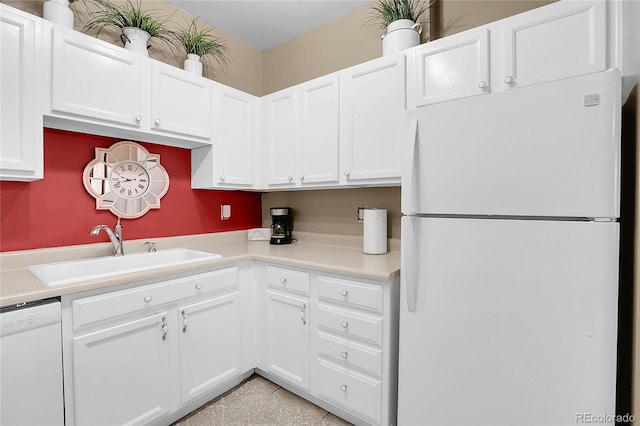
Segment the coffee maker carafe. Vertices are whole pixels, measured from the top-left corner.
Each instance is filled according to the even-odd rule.
[[[292,241],[292,223],[293,225],[292,211],[292,207],[276,207],[274,208],[270,208],[270,212],[272,219],[270,244],[276,245],[285,244],[290,244]]]

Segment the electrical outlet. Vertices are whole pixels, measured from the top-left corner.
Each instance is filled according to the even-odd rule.
[[[222,220],[226,220],[230,219],[231,215],[231,205],[227,204],[221,204],[221,218]]]
[[[357,209],[357,222],[359,223],[363,223],[364,221],[364,209],[367,207],[363,206],[359,206]]]

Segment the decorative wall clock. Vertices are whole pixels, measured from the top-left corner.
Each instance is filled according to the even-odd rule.
[[[138,144],[130,141],[121,141],[108,148],[95,148],[95,159],[88,163],[83,172],[83,181],[85,188],[96,200],[96,209],[101,210],[109,210],[118,217],[131,219],[140,217],[152,208],[160,208],[160,200],[166,193],[169,187],[169,177],[165,169],[160,164],[159,154],[150,154],[145,148]]]

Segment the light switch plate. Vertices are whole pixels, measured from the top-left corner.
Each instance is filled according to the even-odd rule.
[[[230,219],[231,215],[231,205],[226,204],[222,204],[221,207],[221,218],[222,220],[226,220]]]

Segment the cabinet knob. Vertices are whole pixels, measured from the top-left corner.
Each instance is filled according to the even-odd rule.
[[[481,89],[485,89],[487,86],[487,85],[486,81],[481,81],[478,83],[478,87]]]
[[[513,77],[511,76],[506,76],[504,80],[505,83],[509,85],[511,85],[514,81]]]
[[[196,289],[198,290],[202,289],[202,285],[201,283],[197,283],[195,286]]]
[[[283,277],[283,278],[280,279],[280,281],[282,284],[286,284],[287,280],[287,279]]]
[[[291,182],[294,180],[293,176],[288,176],[288,181]]]
[[[142,117],[141,115],[137,115],[135,118],[135,121],[139,123],[142,121]]]
[[[341,352],[341,356],[343,359],[347,359],[348,357],[348,352]]]
[[[154,122],[157,127],[160,126],[161,122],[161,120],[160,119],[156,119]]]
[[[350,176],[350,172],[346,171],[345,173],[344,171],[344,176],[347,178],[351,177]]]
[[[348,292],[347,290],[343,290],[339,293],[344,297],[348,296]]]
[[[344,384],[340,386],[341,391],[346,392],[347,390],[347,385],[344,385]]]
[[[145,302],[147,303],[151,302],[152,298],[151,296],[146,296],[144,299]]]
[[[348,326],[348,322],[344,321],[341,322],[341,327],[346,329]]]
[[[219,179],[221,180],[219,181],[224,181],[225,180],[225,176],[223,175],[221,175]]]
[[[303,181],[304,179],[304,175],[300,175],[299,178],[300,181]]]

